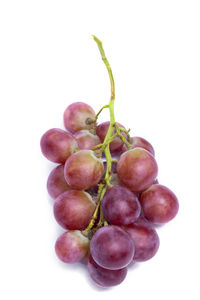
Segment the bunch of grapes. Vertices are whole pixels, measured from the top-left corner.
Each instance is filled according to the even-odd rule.
[[[119,284],[125,279],[129,264],[133,261],[146,261],[155,255],[159,247],[159,238],[153,224],[164,224],[174,218],[178,211],[178,200],[174,193],[166,187],[158,183],[157,178],[158,170],[153,147],[149,142],[140,137],[130,137],[130,131],[115,121],[114,112],[115,89],[113,75],[103,49],[101,41],[94,36],[109,74],[111,85],[111,97],[108,105],[106,105],[96,114],[88,104],[81,102],[76,102],[68,106],[64,113],[64,123],[66,130],[56,129],[50,129],[41,137],[41,149],[44,156],[51,161],[60,164],[50,173],[47,183],[47,188],[51,197],[55,199],[54,206],[54,214],[56,221],[66,230],[56,241],[55,250],[58,257],[65,263],[74,263],[83,260],[87,261],[87,269],[94,282],[103,287],[109,287]],[[110,121],[98,124],[98,115],[107,107],[110,112]]]

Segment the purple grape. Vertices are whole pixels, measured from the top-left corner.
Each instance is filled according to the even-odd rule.
[[[64,124],[67,130],[68,130],[73,133],[77,131],[85,129],[88,130],[94,127],[96,123],[90,123],[89,125],[88,121],[93,121],[95,117],[95,113],[93,109],[88,104],[81,102],[77,102],[73,103],[67,107],[64,113]]]
[[[89,249],[89,239],[84,236],[83,236],[79,230],[70,230],[70,231],[63,233],[57,240],[55,245],[55,249],[56,253],[60,260],[61,260],[66,263],[74,263],[80,261],[87,253]]]
[[[64,176],[68,184],[73,188],[78,190],[82,190],[87,189],[97,184],[101,179],[103,175],[104,171],[104,169],[102,161],[94,155],[94,152],[90,150],[80,150],[69,157],[65,164],[64,171]]]
[[[40,143],[41,147],[41,150],[44,156],[51,161],[58,163],[65,163],[66,159],[73,153],[76,148],[78,148],[78,145],[74,137],[69,133],[63,130],[54,128],[49,130],[42,136]]]
[[[54,215],[56,220],[63,228],[73,230],[81,230],[85,229],[88,225],[93,215],[95,208],[95,204],[90,195],[83,191],[72,190],[68,190],[57,197],[54,204]]]
[[[92,238],[90,245],[90,252],[93,258],[97,264],[104,268],[112,270],[120,269],[125,267],[132,261],[134,254],[134,244],[128,233],[118,226],[108,225],[101,228],[96,232]]]
[[[76,138],[78,145],[79,149],[82,150],[89,149],[87,150],[92,150],[95,146],[100,144],[101,142],[98,136],[91,133],[87,130],[80,130],[75,133],[74,136]]]
[[[114,225],[125,225],[130,224],[136,221],[140,214],[141,210],[140,204],[135,194],[125,187],[119,185],[115,185],[115,186],[109,189],[106,193],[103,199],[102,203],[103,213],[105,217],[108,222]]]
[[[102,287],[109,287],[117,285],[121,283],[125,278],[127,274],[127,269],[126,267],[121,269],[115,270],[111,270],[103,268],[97,264],[96,263],[93,259],[92,256],[90,256],[88,262],[88,266],[87,266],[89,274],[95,283]]]
[[[58,166],[52,170],[48,178],[47,183],[47,189],[50,196],[54,199],[62,193],[72,188],[67,184],[67,183],[64,177],[64,165],[60,165]]]
[[[121,155],[117,165],[117,173],[120,181],[126,186],[133,191],[136,192],[142,191],[152,185],[157,176],[158,171],[158,167],[155,159],[152,154],[150,154],[147,150],[140,148],[136,148],[125,152]]]
[[[143,192],[142,193],[140,198],[140,202],[143,209],[144,215],[150,222],[157,224],[162,224],[168,222],[175,217],[178,211],[179,207],[179,205],[178,200],[176,196],[171,190],[164,186],[159,184],[153,184],[152,186]]]
[[[134,260],[137,261],[145,261],[153,257],[156,253],[159,247],[159,239],[158,235],[154,229],[147,222],[143,221],[136,222],[136,223],[125,226],[123,226],[123,230],[124,228],[130,235],[134,242],[135,248]]]

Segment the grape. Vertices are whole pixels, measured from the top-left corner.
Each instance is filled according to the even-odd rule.
[[[73,230],[81,230],[85,229],[88,225],[93,215],[95,208],[95,204],[91,197],[87,192],[81,191],[72,190],[68,190],[57,197],[54,204],[54,216],[57,221],[63,228]]]
[[[95,283],[102,287],[109,287],[117,285],[121,283],[125,278],[127,274],[127,269],[126,267],[121,269],[115,270],[111,270],[103,268],[97,264],[96,263],[93,259],[92,256],[90,256],[88,262],[88,271],[91,277]]]
[[[133,224],[127,225],[122,227],[130,234],[130,235],[134,242],[135,248],[134,260],[137,261],[145,261],[153,257],[156,253],[159,247],[159,238],[157,233],[156,232],[147,222],[143,221],[138,221]]]
[[[89,239],[84,236],[83,236],[79,230],[70,230],[70,231],[63,233],[57,240],[55,245],[55,249],[56,253],[60,260],[61,260],[66,263],[74,263],[79,261],[86,255],[88,250],[89,250]]]
[[[67,107],[64,113],[64,124],[67,130],[68,130],[73,133],[80,130],[85,129],[89,130],[90,129],[94,127],[95,123],[93,123],[89,121],[94,121],[95,115],[95,113],[93,109],[88,104],[81,102],[77,102],[73,103]]]
[[[114,225],[125,225],[130,224],[136,221],[140,214],[141,210],[141,208],[138,200],[135,194],[125,187],[119,185],[115,185],[115,186],[109,189],[106,193],[103,199],[102,203],[103,213],[106,219],[110,223]]]
[[[147,150],[140,148],[136,148],[130,150],[123,153],[120,158],[117,165],[117,171],[119,179],[126,186],[133,191],[138,192],[143,190],[147,188],[152,185],[157,176],[158,171],[158,167],[155,159],[152,154],[150,154]]]
[[[155,153],[155,152],[151,144],[146,140],[144,138],[135,136],[136,137],[132,137],[131,140],[131,144],[132,144],[134,148],[139,147],[145,149],[150,152],[154,157]]]
[[[64,192],[72,188],[67,184],[67,183],[64,177],[64,165],[60,165],[58,166],[52,170],[48,178],[47,183],[47,189],[50,196],[54,199],[59,195]]]
[[[92,238],[90,245],[90,252],[93,258],[97,264],[104,268],[112,270],[120,269],[128,265],[132,261],[134,254],[134,244],[128,233],[121,228],[117,226],[112,225],[108,225],[101,228],[96,232]]]
[[[74,136],[76,139],[77,140],[79,149],[84,150],[82,149],[87,149],[91,150],[97,145],[101,143],[101,142],[98,136],[91,133],[87,130],[80,130],[75,133]]]
[[[65,163],[66,159],[71,155],[78,146],[78,145],[74,137],[69,133],[64,131],[64,130],[54,128],[49,130],[42,136],[40,144],[41,146],[41,150],[44,156],[51,161],[58,163]]]
[[[102,143],[103,143],[104,140],[106,136],[110,123],[109,121],[105,122],[104,122],[98,125],[96,129],[96,133],[99,137]],[[119,137],[116,137],[110,144],[110,150],[111,152],[118,151],[122,148],[123,144],[123,143]],[[116,122],[117,125],[123,128],[125,128],[124,126],[119,123]],[[112,135],[117,131],[114,128]],[[124,133],[123,134],[126,138],[126,134]]]
[[[67,182],[67,183],[75,189],[80,190],[87,189],[97,184],[103,176],[104,170],[103,164],[100,159],[99,159],[95,156],[93,151],[89,150],[81,150],[76,153],[72,154],[68,159],[65,164],[64,171],[64,175]]]
[[[178,211],[179,207],[178,200],[176,196],[171,190],[164,186],[159,184],[153,184],[153,185],[143,192],[142,193],[140,199],[141,205],[143,209],[144,214],[147,219],[148,220],[156,224],[161,224],[165,223],[169,221],[175,217]]]

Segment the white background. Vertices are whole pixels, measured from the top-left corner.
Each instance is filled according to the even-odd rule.
[[[200,133],[199,108],[200,94],[200,2],[192,0],[124,1],[111,0],[91,1],[44,0],[22,1],[0,0],[0,97],[1,155],[0,174],[1,178],[0,221],[0,258],[1,286],[0,293],[1,299],[30,299],[120,299],[124,298],[164,300],[169,299],[200,299],[199,285],[200,251],[199,217],[200,205]],[[97,35],[103,42],[106,53],[112,66],[116,85],[116,119],[132,130],[132,135],[143,136],[153,144],[159,166],[159,181],[173,190],[179,198],[180,210],[176,219],[158,230],[161,243],[158,253],[151,261],[138,264],[130,270],[126,279],[120,286],[105,290],[97,288],[91,282],[83,265],[65,265],[58,260],[54,252],[54,244],[57,237],[62,231],[53,219],[52,202],[46,191],[46,178],[54,165],[41,156],[39,144],[41,135],[49,128],[58,127],[63,128],[62,115],[65,108],[74,101],[85,101],[97,110],[109,100],[110,93],[108,76],[91,34]],[[105,112],[101,120],[109,118]]]

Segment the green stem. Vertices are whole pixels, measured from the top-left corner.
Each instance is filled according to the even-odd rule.
[[[117,134],[126,146],[128,149],[128,150],[133,148],[133,145],[129,143],[122,133],[120,132],[125,130],[121,130],[121,128],[116,124],[115,123],[116,132]]]
[[[109,108],[109,105],[104,105],[99,111],[96,115],[94,121],[95,122],[97,121],[99,114],[104,110],[102,109]]]
[[[104,185],[99,185],[98,196],[99,194],[99,199],[96,206],[94,213],[91,220],[90,221],[89,225],[88,226],[83,232],[86,233],[91,229],[93,228],[95,221],[98,215],[98,213],[101,203],[102,200],[106,191],[106,187],[105,185],[103,186]]]
[[[112,134],[114,128],[115,120],[114,111],[115,91],[115,85],[113,76],[111,68],[109,63],[105,55],[104,49],[103,48],[102,43],[97,37],[93,35],[93,37],[98,47],[103,61],[107,69],[110,80],[111,91],[111,95],[110,100],[108,106],[109,106],[110,116],[110,124],[103,144],[106,145],[104,151],[107,163],[107,167],[105,177],[106,184],[109,186],[110,179],[111,177],[112,157],[110,153],[109,142],[109,140]]]
[[[115,92],[115,87],[114,80],[111,68],[109,63],[105,55],[104,49],[103,48],[102,43],[97,37],[93,35],[93,37],[98,47],[103,61],[107,69],[109,75],[111,88],[111,95],[110,99],[109,104],[102,107],[100,111],[96,114],[95,121],[96,121],[99,115],[104,108],[109,108],[110,114],[110,124],[105,138],[103,144],[100,144],[94,147],[93,150],[102,147],[103,151],[104,151],[107,163],[107,167],[105,177],[105,184],[103,185],[99,185],[98,195],[99,199],[94,213],[92,218],[88,226],[84,231],[83,231],[86,235],[89,230],[93,228],[95,221],[96,220],[101,203],[107,188],[110,184],[110,179],[112,175],[111,169],[112,165],[112,157],[110,151],[109,145],[110,143],[114,138],[112,138],[112,133],[114,128],[115,122],[114,110]],[[102,222],[105,221],[105,225],[108,223],[104,220],[101,210],[101,217],[98,225],[101,226],[103,225]]]

